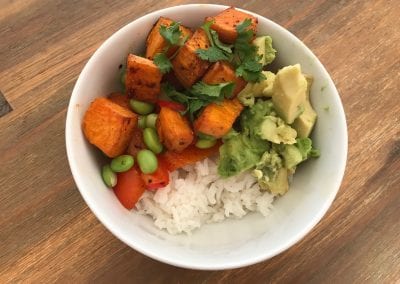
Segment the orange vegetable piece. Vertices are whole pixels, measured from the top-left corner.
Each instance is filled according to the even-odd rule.
[[[164,17],[160,17],[153,27],[148,36],[146,42],[146,52],[145,57],[152,60],[156,54],[164,51],[167,46],[167,42],[161,35],[159,31],[161,26],[162,25],[166,26],[170,26],[173,22],[173,20]],[[186,37],[190,38],[193,33],[190,29],[184,26],[180,25],[180,30],[182,34],[182,37]],[[174,54],[178,48],[178,46],[171,46],[168,50],[167,55],[168,57]]]
[[[126,88],[128,96],[143,101],[155,102],[160,92],[160,87],[162,76],[161,72],[155,64],[151,60],[138,56],[129,53],[127,61]]]
[[[120,93],[116,92],[112,92],[108,97],[109,100],[129,110],[131,110],[129,102],[129,99],[127,95]]]
[[[209,67],[210,63],[199,58],[196,52],[197,49],[207,49],[210,44],[206,34],[203,29],[197,29],[193,35],[182,47],[179,51],[177,55],[172,61],[174,72],[176,76],[181,83],[185,88],[189,88],[203,76]]]
[[[210,148],[206,149],[200,149],[192,145],[191,145],[179,153],[170,151],[168,151],[158,156],[167,167],[170,172],[174,171],[187,165],[193,164],[204,159],[215,155],[219,152],[219,148],[221,144],[220,142]]]
[[[237,98],[232,100],[226,99],[220,103],[212,103],[206,106],[198,118],[194,121],[194,128],[197,133],[200,132],[218,138],[220,138],[226,134],[231,128],[236,119],[240,114],[243,108],[243,106]]]
[[[194,138],[194,135],[192,130],[187,119],[178,112],[171,109],[167,107],[161,107],[156,126],[159,137],[161,142],[171,151],[180,152],[191,144]]]
[[[146,189],[145,184],[141,176],[139,169],[135,166],[129,170],[125,172],[117,174],[117,184],[113,189],[118,199],[124,207],[128,209],[132,209],[138,201]]]
[[[253,30],[256,35],[257,29],[258,19],[251,15],[241,11],[237,10],[233,7],[230,7],[217,15],[213,17],[207,17],[206,20],[207,21],[215,20],[211,28],[217,32],[220,40],[226,43],[234,43],[237,37],[237,33],[236,29],[237,25],[244,21],[246,19],[251,19],[252,23],[249,28]]]
[[[137,115],[113,102],[105,98],[97,98],[90,106],[86,112],[83,121],[83,130],[86,137],[90,143],[95,145],[109,157],[115,157],[123,154],[128,145],[133,133],[133,131],[137,124]]]
[[[221,61],[215,63],[209,68],[207,72],[202,79],[202,81],[208,84],[216,84],[228,82],[235,82],[235,88],[233,91],[233,96],[235,96],[246,86],[247,82],[241,77],[236,76],[235,71],[232,67],[228,62]]]

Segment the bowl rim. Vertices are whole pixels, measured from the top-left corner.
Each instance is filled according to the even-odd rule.
[[[346,118],[342,102],[333,80],[323,65],[310,49],[298,38],[293,34],[282,26],[263,16],[247,10],[234,7],[237,9],[263,19],[270,25],[274,26],[280,30],[299,44],[307,55],[311,57],[323,74],[327,79],[327,83],[333,87],[333,95],[338,107],[338,115],[343,119],[344,127],[343,140],[345,147],[344,152],[344,158],[341,165],[338,168],[339,177],[333,187],[337,189],[331,193],[321,208],[318,215],[314,216],[311,222],[290,239],[286,244],[264,253],[231,262],[228,259],[226,264],[222,265],[216,265],[211,262],[207,264],[190,263],[186,260],[177,258],[168,258],[168,256],[160,256],[147,247],[145,248],[138,246],[128,238],[119,230],[114,227],[111,219],[94,204],[84,190],[83,182],[78,171],[78,163],[73,158],[72,126],[73,122],[75,101],[78,95],[79,86],[83,83],[83,76],[99,55],[114,39],[118,34],[122,33],[132,25],[141,20],[148,17],[152,17],[160,13],[173,11],[173,10],[198,8],[201,6],[225,9],[231,6],[215,4],[183,4],[169,7],[153,11],[137,18],[123,26],[106,39],[96,50],[91,56],[80,73],[78,78],[74,86],[69,102],[66,119],[65,132],[66,149],[68,161],[74,181],[85,202],[90,209],[101,223],[116,237],[131,248],[155,260],[182,268],[205,270],[220,270],[237,268],[252,265],[271,258],[283,252],[304,238],[320,221],[331,206],[340,188],[344,176],[348,153],[348,134]]]

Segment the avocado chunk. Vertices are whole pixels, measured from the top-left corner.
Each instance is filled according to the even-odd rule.
[[[283,143],[286,144],[292,144],[296,143],[296,139],[297,133],[293,128],[288,125],[281,119],[277,117],[273,116],[266,116],[260,127],[259,134],[261,138],[277,144]]]
[[[292,169],[297,166],[297,165],[303,161],[303,156],[301,152],[296,146],[292,145],[285,145],[285,148],[283,152],[281,153],[284,159],[284,164],[286,169]]]
[[[299,117],[295,119],[294,123],[292,125],[293,128],[297,131],[298,137],[303,138],[309,137],[310,134],[315,124],[317,118],[317,114],[316,113],[312,107],[309,101],[304,102],[304,111]]]
[[[289,189],[288,176],[288,170],[284,168],[280,168],[278,171],[275,179],[266,183],[270,192],[275,195],[281,195],[285,194],[288,190]]]
[[[312,75],[307,74],[303,74],[307,82],[306,95],[306,100],[309,100],[310,96],[311,87],[313,83],[314,79]]]
[[[220,154],[220,159],[218,165],[218,172],[220,176],[224,177],[228,177],[233,176],[241,172],[249,169],[256,165],[264,151],[267,151],[269,145],[260,139],[251,139],[245,135],[239,134],[228,139],[224,141],[224,144],[219,148]]]
[[[271,97],[273,92],[273,86],[275,78],[275,74],[269,71],[262,71],[262,74],[267,78],[257,83],[247,83],[247,84],[243,90],[238,94],[238,98],[244,105],[249,106],[253,105],[255,102],[255,97]]]
[[[269,64],[275,59],[275,55],[276,51],[272,46],[272,38],[269,36],[261,36],[254,39],[253,43],[257,48],[257,54],[261,57],[259,61],[263,66]]]
[[[304,106],[304,110],[302,114],[297,118],[295,120],[292,125],[293,128],[297,130],[298,137],[303,138],[305,138],[309,136],[315,124],[317,117],[317,115],[315,111],[311,105],[309,98],[310,96],[310,91],[313,80],[313,77],[309,75],[305,75],[305,77],[307,81],[306,100],[303,106]]]
[[[273,94],[272,99],[276,110],[280,116],[284,119],[286,123],[291,124],[304,110],[304,103],[306,99],[307,81],[304,75],[302,74],[300,64],[285,67],[278,71],[275,78],[273,89]]]

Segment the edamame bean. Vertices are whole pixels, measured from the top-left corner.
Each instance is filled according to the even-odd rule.
[[[130,105],[133,110],[137,113],[143,115],[144,115],[148,114],[152,112],[154,108],[154,105],[150,103],[140,101],[132,99],[130,101]]]
[[[124,88],[125,88],[126,76],[126,67],[124,66],[122,66],[120,72],[120,81],[123,87]]]
[[[146,116],[140,115],[138,118],[138,126],[143,129],[144,128],[146,127]]]
[[[147,147],[152,151],[157,154],[161,153],[163,149],[163,146],[160,141],[157,133],[155,129],[153,128],[145,128],[143,131],[143,140]]]
[[[107,187],[114,187],[117,183],[117,176],[112,170],[109,164],[102,167],[102,178]]]
[[[158,115],[154,113],[152,113],[146,116],[146,127],[152,128],[156,128],[156,124],[158,117]]]
[[[195,145],[197,148],[204,149],[210,148],[215,145],[217,141],[216,139],[212,140],[204,139],[199,139],[196,143]]]
[[[198,134],[197,132],[197,135],[200,139],[205,140],[215,140],[217,139],[213,136],[199,132]]]
[[[142,150],[140,150],[137,155],[137,161],[141,171],[145,174],[149,174],[153,173],[157,170],[158,166],[158,163],[156,155],[151,151],[146,149]]]
[[[124,172],[129,170],[134,164],[134,158],[130,155],[122,155],[117,157],[112,160],[110,166],[112,171],[117,172]]]

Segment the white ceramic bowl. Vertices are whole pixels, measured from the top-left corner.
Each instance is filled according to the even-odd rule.
[[[279,25],[259,15],[252,13],[259,19],[258,30],[259,35],[271,35],[278,54],[276,61],[281,66],[300,63],[304,72],[313,75],[315,79],[311,92],[311,100],[318,114],[318,120],[313,135],[316,147],[321,150],[321,157],[301,165],[295,176],[289,192],[274,203],[275,207],[269,218],[264,218],[257,214],[252,214],[240,220],[229,220],[218,224],[206,225],[189,236],[185,235],[172,236],[155,228],[150,217],[139,215],[122,207],[112,191],[106,188],[101,179],[100,172],[102,158],[99,152],[86,141],[81,128],[82,118],[91,101],[100,96],[105,96],[118,87],[118,67],[129,52],[137,53],[143,51],[146,36],[155,21],[161,16],[167,16],[190,27],[198,27],[206,16],[214,15],[227,7],[208,4],[195,4],[172,7],[154,12],[135,20],[118,31],[105,41],[89,60],[79,77],[72,94],[68,110],[66,125],[66,147],[71,170],[76,183],[84,199],[95,215],[115,236],[134,249],[154,259],[177,266],[196,269],[216,270],[246,266],[271,258],[290,247],[302,238],[319,222],[330,206],[340,186],[345,168],[347,153],[347,131],[344,111],[337,91],[328,73],[313,53],[296,37]]]

